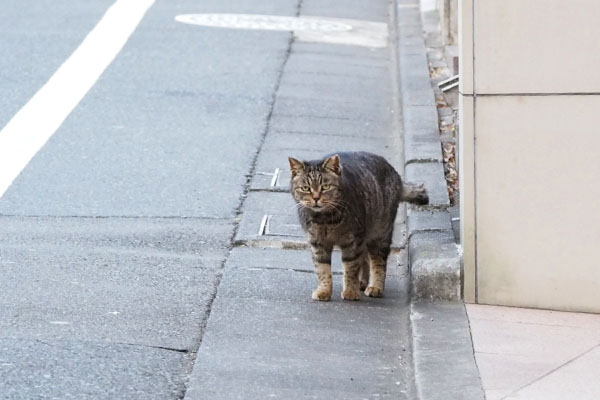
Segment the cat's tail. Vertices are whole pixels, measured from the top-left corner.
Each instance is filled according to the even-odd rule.
[[[429,197],[426,189],[423,184],[408,183],[404,182],[402,188],[401,201],[419,205],[425,205],[429,203]]]

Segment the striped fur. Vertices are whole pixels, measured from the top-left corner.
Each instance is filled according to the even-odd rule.
[[[399,203],[403,201],[419,204],[428,204],[427,192],[422,185],[403,184],[400,176],[384,158],[367,152],[353,152],[330,155],[321,160],[303,161],[289,158],[292,175],[291,192],[298,206],[299,219],[309,238],[318,279],[318,287],[313,293],[313,299],[324,301],[330,300],[332,292],[331,255],[334,246],[340,246],[344,268],[344,284],[342,298],[349,300],[359,300],[361,289],[367,296],[382,297],[384,288],[387,261],[390,251],[394,223]]]

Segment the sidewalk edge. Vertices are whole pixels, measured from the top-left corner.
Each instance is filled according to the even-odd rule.
[[[461,298],[461,256],[453,234],[450,215],[447,210],[450,204],[444,172],[435,96],[431,85],[420,9],[418,0],[396,0],[397,16],[396,26],[398,34],[397,48],[398,58],[398,71],[405,143],[405,179],[409,182],[424,182],[430,196],[430,204],[425,207],[408,206],[408,251],[411,274],[411,296],[413,300],[423,299],[460,302]]]
[[[484,400],[485,397],[477,365],[475,360],[468,318],[464,304],[460,303],[439,303],[427,301],[417,301],[412,303],[410,312],[411,320],[413,360],[415,375],[415,384],[419,400],[445,400],[450,399],[473,400]]]

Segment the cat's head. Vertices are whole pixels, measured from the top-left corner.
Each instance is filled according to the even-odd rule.
[[[291,181],[291,191],[293,196],[297,203],[316,212],[341,208],[341,180],[342,168],[339,157],[337,154],[323,160],[303,162],[289,156],[290,167],[292,176]]]

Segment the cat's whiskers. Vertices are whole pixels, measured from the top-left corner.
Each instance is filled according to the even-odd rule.
[[[334,200],[329,202],[328,204],[329,204],[337,210],[335,211],[342,212],[349,207],[349,203],[343,200],[339,199],[338,200]]]
[[[346,207],[345,207],[347,203],[341,201],[330,200],[323,205],[326,207],[330,207],[336,212],[341,214],[345,211]]]
[[[297,211],[301,209],[308,208],[310,208],[309,207],[301,202],[295,202],[294,204],[289,207],[291,207],[295,210]]]

